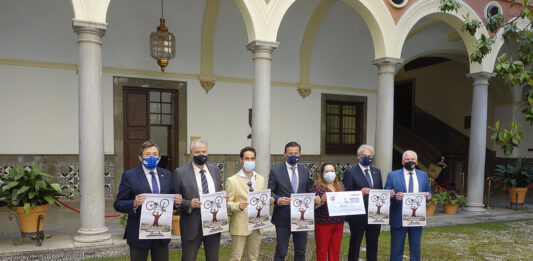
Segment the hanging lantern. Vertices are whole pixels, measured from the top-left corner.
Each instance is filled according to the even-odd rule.
[[[162,10],[162,16],[160,19],[160,24],[157,28],[157,31],[150,34],[150,54],[152,58],[156,59],[158,64],[161,68],[161,71],[164,72],[169,60],[173,59],[175,56],[175,37],[172,33],[168,32],[168,29],[165,25],[165,20],[163,14],[163,0],[161,4]]]

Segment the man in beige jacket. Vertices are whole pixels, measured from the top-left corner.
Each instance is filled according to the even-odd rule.
[[[257,229],[252,231],[248,231],[248,192],[258,191],[266,189],[265,181],[262,176],[253,171],[255,168],[255,159],[256,153],[254,148],[250,147],[244,147],[240,153],[240,160],[242,167],[240,171],[231,177],[227,179],[226,190],[228,197],[228,212],[230,215],[230,233],[232,236],[232,250],[230,260],[241,260],[245,245],[247,246],[247,251],[246,255],[249,261],[254,261],[258,260],[262,229]],[[274,202],[271,196],[270,205]]]

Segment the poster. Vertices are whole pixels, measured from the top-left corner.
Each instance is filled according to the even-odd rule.
[[[266,190],[256,191],[248,193],[248,231],[250,231],[270,226],[272,225],[270,222],[270,201],[271,193],[270,188]]]
[[[290,211],[291,209],[291,232],[304,231],[309,231],[314,230],[314,201],[315,193],[298,193],[296,194],[291,194]]]
[[[405,193],[402,202],[402,225],[405,227],[409,227],[426,226],[426,206],[425,193]]]
[[[227,206],[226,191],[220,191],[213,193],[200,195],[201,207],[201,215],[203,235],[205,236],[218,233],[224,232],[229,230],[229,225],[227,211]]]
[[[328,211],[330,216],[342,216],[353,215],[366,214],[363,198],[361,191],[345,191],[343,192],[326,192]]]
[[[379,190],[371,189],[369,193],[368,212],[368,224],[389,224],[390,197],[391,190]]]
[[[139,239],[171,239],[172,216],[174,203],[173,200],[174,195],[170,194],[145,194],[146,197],[142,205],[139,230]]]

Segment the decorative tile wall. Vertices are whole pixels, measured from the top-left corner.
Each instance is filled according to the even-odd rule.
[[[80,197],[79,192],[80,192],[79,185],[79,171],[78,162],[58,162],[55,164],[56,170],[56,175],[57,181],[60,185],[62,189],[67,188],[72,190],[79,193],[78,194],[71,194],[66,197],[70,199],[76,199]],[[114,164],[111,162],[104,162],[104,176],[105,198],[114,198],[113,188],[114,184],[113,182],[114,176]]]
[[[212,161],[207,164],[209,164],[214,165],[218,167],[220,171],[220,179],[221,185],[224,190],[225,187],[225,182],[227,178],[226,169],[226,162],[224,161]]]
[[[0,162],[0,176],[1,178],[5,178],[9,173],[9,171],[10,169],[18,166],[22,166],[26,168],[28,170],[31,168],[32,164],[32,162],[20,162],[16,163],[8,162]],[[45,165],[41,162],[37,162],[37,164],[43,171],[43,167]]]

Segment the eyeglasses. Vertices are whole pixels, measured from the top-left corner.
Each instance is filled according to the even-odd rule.
[[[248,181],[247,184],[249,188],[250,193],[251,192],[254,192],[254,190],[252,186],[252,182],[250,181]]]

